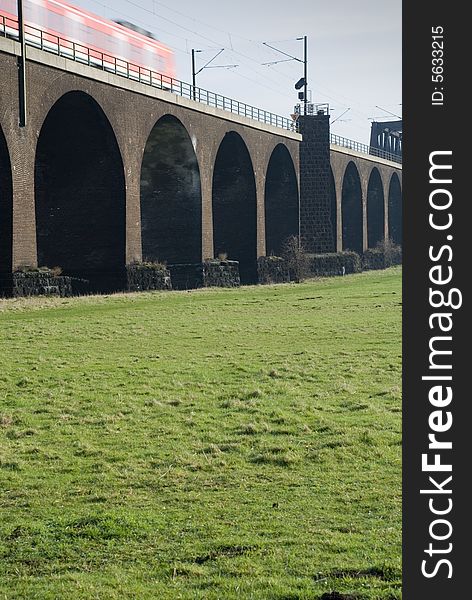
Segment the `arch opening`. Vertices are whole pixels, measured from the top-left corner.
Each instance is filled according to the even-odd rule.
[[[363,221],[362,198],[362,189],[359,174],[355,164],[351,161],[347,166],[343,179],[342,194],[342,243],[343,250],[350,250],[362,254],[363,252]]]
[[[402,245],[402,196],[400,182],[398,175],[394,172],[389,183],[388,210],[388,221],[389,237],[395,244]]]
[[[167,114],[155,124],[148,138],[144,152],[141,169],[140,193],[142,246],[143,260],[158,261],[173,264],[197,263],[202,261],[202,205],[199,167],[192,142],[183,124],[176,118]]]
[[[11,286],[12,261],[13,221],[13,193],[12,174],[10,158],[7,143],[2,130],[0,126],[0,293],[7,292]]]
[[[248,284],[257,282],[257,206],[255,177],[251,159],[247,148],[241,137],[236,132],[228,132],[221,143],[216,157],[213,175],[213,192],[212,196],[213,218],[214,253],[216,257],[225,254],[231,260],[239,261],[241,283]]]
[[[330,174],[328,183],[329,189],[329,214],[331,230],[331,238],[332,242],[331,251],[336,253],[337,249],[337,204],[336,189],[334,177],[333,172],[330,166]]]
[[[35,199],[38,265],[52,267],[59,266],[64,274],[88,280],[87,291],[106,292],[125,289],[125,185],[123,164],[119,148],[112,128],[102,109],[92,97],[82,92],[73,91],[65,94],[52,106],[42,126],[38,141],[35,162]]]
[[[296,174],[292,159],[288,150],[283,144],[278,144],[272,152],[268,165],[265,186],[265,220],[266,254],[280,256],[283,250],[283,245],[288,236],[299,236],[299,209],[298,186]]]
[[[385,236],[385,219],[384,196],[382,180],[379,172],[377,168],[373,168],[369,178],[367,194],[367,222],[368,244],[368,248],[373,248],[383,241]]]

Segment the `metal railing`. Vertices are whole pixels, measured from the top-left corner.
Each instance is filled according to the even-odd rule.
[[[29,25],[25,25],[25,39],[27,45],[118,75],[192,100],[273,126],[296,132],[298,129],[296,121],[201,88],[141,66],[49,33]],[[0,36],[18,39],[18,21],[0,14]]]
[[[401,155],[393,154],[377,148],[355,141],[334,134],[330,134],[330,142],[335,145],[354,150],[360,153],[366,154],[401,164],[402,163],[402,159]]]
[[[330,115],[330,107],[328,103],[320,103],[316,104],[311,102],[306,103],[308,104],[298,103],[294,108],[294,113],[301,116],[306,115]]]

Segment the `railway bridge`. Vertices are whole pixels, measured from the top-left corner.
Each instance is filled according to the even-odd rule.
[[[149,260],[174,264],[194,264],[223,254],[239,262],[242,283],[254,282],[257,277],[257,257],[278,253],[287,236],[300,234],[307,250],[321,252],[351,249],[361,253],[389,236],[401,244],[401,165],[387,157],[373,156],[345,141],[330,137],[327,114],[300,117],[299,132],[295,122],[174,80],[168,85],[138,76],[126,77],[94,63],[75,60],[49,48],[26,46],[27,124],[19,128],[18,63],[20,44],[14,40],[0,36],[0,271],[4,276],[22,267],[60,266],[63,272],[98,282],[107,280],[106,289],[122,289],[125,266]]]

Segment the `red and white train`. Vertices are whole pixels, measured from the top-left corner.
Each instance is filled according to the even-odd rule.
[[[25,36],[27,43],[97,66],[159,85],[159,77],[155,77],[154,73],[164,75],[163,87],[169,87],[170,78],[176,77],[173,53],[169,48],[154,38],[151,33],[124,21],[114,22],[68,4],[62,0],[23,0],[25,28]],[[0,0],[0,34],[17,37],[18,33],[16,0]]]

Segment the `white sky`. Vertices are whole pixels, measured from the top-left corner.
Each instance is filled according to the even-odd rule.
[[[153,32],[156,37],[174,49],[177,68],[177,78],[191,82],[191,47],[206,51],[197,55],[197,69],[208,61],[221,47],[226,49],[212,65],[239,64],[235,69],[218,68],[206,69],[197,76],[197,85],[287,117],[298,100],[293,84],[303,75],[303,65],[295,61],[285,62],[272,66],[264,66],[260,63],[286,58],[261,45],[264,40],[288,53],[303,58],[303,45],[296,37],[308,35],[308,79],[314,103],[330,103],[332,122],[350,107],[348,112],[332,125],[332,132],[368,144],[370,133],[370,118],[392,118],[376,105],[401,117],[401,0],[298,0],[294,2],[278,0],[182,0],[178,2],[150,0],[68,0],[69,2],[110,19],[119,18],[133,22]]]

